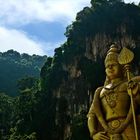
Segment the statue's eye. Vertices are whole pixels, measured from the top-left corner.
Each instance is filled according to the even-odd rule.
[[[106,68],[109,68],[113,65],[107,65]]]

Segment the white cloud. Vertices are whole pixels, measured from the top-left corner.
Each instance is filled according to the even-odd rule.
[[[0,51],[6,51],[10,49],[13,49],[21,53],[37,54],[42,55],[46,54],[46,52],[48,56],[53,55],[53,49],[60,46],[61,42],[43,42],[36,40],[35,40],[22,31],[14,29],[8,29],[7,30],[6,25],[8,25],[13,28],[14,27],[20,26],[34,22],[40,22],[44,21],[49,22],[60,22],[64,24],[65,26],[71,23],[71,21],[75,19],[76,13],[86,6],[90,6],[90,1],[92,0],[0,0]],[[137,3],[140,1],[137,0],[125,0],[125,2],[133,2],[133,1]]]
[[[17,24],[24,24],[29,23],[35,21],[58,21],[60,22],[64,20],[68,22],[70,22],[75,19],[73,18],[77,15],[75,14],[86,5],[90,5],[90,0],[5,0],[0,0],[0,20],[3,25],[7,24],[12,25],[19,23]]]
[[[53,55],[49,53],[52,53],[54,48],[52,47],[56,47],[55,44],[46,43],[37,41],[32,39],[33,38],[29,38],[24,32],[22,32],[12,29],[7,29],[3,27],[0,27],[0,51],[3,52],[8,50],[11,49],[15,50],[21,53],[27,53],[33,55],[31,54],[45,55],[49,55],[47,54],[46,54],[47,52],[51,55]],[[45,51],[44,49],[45,47]]]
[[[123,0],[127,3],[132,3],[133,2],[137,4],[140,2],[140,0]]]
[[[40,22],[44,21],[49,22],[60,22],[64,24],[65,26],[69,24],[75,17],[77,12],[85,6],[90,4],[89,0],[9,0],[3,1],[5,0],[0,0],[0,47],[0,51],[6,51],[9,49],[13,49],[21,53],[25,52],[31,54],[39,54],[41,55],[47,53],[47,55],[53,55],[53,52],[54,48],[61,46],[59,45],[64,41],[58,42],[41,42],[37,40],[35,40],[31,37],[27,36],[30,35],[23,32],[24,31],[17,30],[17,26],[20,30],[20,26],[36,22]],[[8,27],[11,27],[11,29],[6,28],[7,26],[8,24]],[[16,27],[16,29],[13,28]]]
[[[36,21],[52,21],[63,22],[65,25],[71,23],[71,21],[75,19],[76,13],[86,6],[90,6],[90,1],[92,0],[0,0],[0,18],[1,24],[5,25],[6,24],[10,25],[19,24],[19,27],[21,24],[25,24]],[[125,0],[125,2],[133,2],[137,3],[140,1],[138,0]]]

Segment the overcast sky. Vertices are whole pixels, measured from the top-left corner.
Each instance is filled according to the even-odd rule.
[[[0,0],[0,52],[3,52],[8,50],[11,49],[15,50],[21,53],[35,54],[42,55],[53,56],[54,50],[54,48],[58,47],[65,42],[66,39],[64,35],[66,27],[70,24],[75,20],[76,13],[83,9],[86,6],[90,6],[90,0]],[[140,0],[125,0],[125,2],[135,2],[137,5],[140,1]]]

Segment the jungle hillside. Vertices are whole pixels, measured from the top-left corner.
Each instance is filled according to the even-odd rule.
[[[32,56],[25,53],[21,54],[16,51],[12,50],[8,50],[7,52],[0,52],[0,78],[2,82],[0,84],[0,92],[6,93],[7,95],[11,96],[15,96],[19,95],[19,90],[24,87],[21,86],[26,86],[32,87],[31,86],[31,82],[27,82],[32,80],[33,81],[38,79],[40,74],[41,69],[47,59],[47,56],[32,55]],[[26,83],[23,84],[23,80],[25,81],[26,78]]]

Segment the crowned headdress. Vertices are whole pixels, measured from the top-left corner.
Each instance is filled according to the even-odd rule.
[[[116,44],[112,44],[114,45],[111,45],[110,49],[108,50],[107,55],[104,62],[105,62],[106,65],[107,61],[116,61],[114,62],[118,61],[119,50],[117,45]]]

